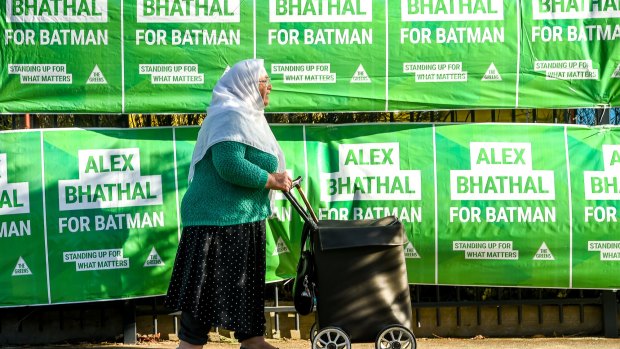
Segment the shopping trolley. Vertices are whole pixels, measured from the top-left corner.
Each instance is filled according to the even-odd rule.
[[[306,246],[312,253],[315,268],[316,322],[310,332],[312,349],[350,349],[352,343],[375,342],[376,349],[416,349],[415,337],[411,330],[412,309],[406,272],[404,253],[404,232],[402,224],[394,215],[373,220],[318,220],[301,187],[301,176],[293,182],[307,209],[303,209],[291,191],[284,194],[305,222],[304,229],[309,237],[308,245],[304,246],[307,241],[302,241],[302,252]]]

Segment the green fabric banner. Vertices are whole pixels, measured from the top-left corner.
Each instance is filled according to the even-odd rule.
[[[271,125],[285,153],[289,174],[304,177],[303,186],[319,219],[353,220],[378,218],[395,214],[404,224],[407,240],[404,250],[410,284],[528,287],[620,289],[620,236],[618,229],[620,198],[620,127],[590,127],[532,124],[364,124],[360,125]],[[179,216],[179,203],[187,188],[188,170],[199,127],[119,129],[68,129],[0,132],[0,297],[0,306],[52,304],[137,297],[165,294],[182,228]],[[277,193],[277,215],[267,221],[267,280],[271,282],[293,277],[300,250],[300,235],[303,222],[283,195]]]
[[[0,113],[186,113],[205,112],[215,82],[237,61],[249,58],[264,58],[273,83],[271,112],[376,111],[445,109],[613,107],[620,106],[620,4],[617,0],[254,0],[0,0]]]

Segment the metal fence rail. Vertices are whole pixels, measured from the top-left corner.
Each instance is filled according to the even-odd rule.
[[[522,337],[537,334],[548,336],[591,336],[600,335],[611,338],[618,338],[619,296],[615,291],[587,290],[492,288],[451,286],[411,285],[414,326],[413,331],[418,336],[467,337],[479,334],[489,337],[506,336]],[[118,301],[108,301],[46,306],[35,306],[0,309],[0,345],[17,344],[43,344],[86,341],[122,341],[128,344],[135,343],[142,337],[150,335],[165,338],[178,332],[178,313],[163,306],[163,296]],[[277,282],[266,285],[265,315],[268,322],[267,337],[309,337],[310,325],[314,322],[314,314],[301,317],[294,310],[290,296],[291,282]]]
[[[479,110],[447,110],[425,111],[383,112],[340,113],[266,113],[269,122],[276,123],[323,123],[388,122],[456,122],[460,123],[477,122],[532,123],[579,124],[587,125],[620,124],[620,108],[581,108],[577,109],[501,109]],[[40,128],[87,127],[146,127],[192,125],[200,125],[206,114],[126,114],[122,115],[74,114],[55,115],[41,114],[6,114],[0,116],[0,130]]]

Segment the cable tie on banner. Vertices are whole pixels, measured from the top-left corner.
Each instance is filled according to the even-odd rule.
[[[605,104],[601,103],[602,104],[597,104],[596,107],[597,109],[601,109],[602,108],[603,110],[597,123],[597,124],[601,125],[601,123],[603,120],[603,119],[606,114],[605,113],[609,112],[610,106],[610,104],[606,103]]]

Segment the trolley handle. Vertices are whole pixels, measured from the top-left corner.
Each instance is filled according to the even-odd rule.
[[[305,194],[300,184],[302,180],[302,176],[298,176],[293,182],[293,187],[297,189],[307,209],[302,208],[298,201],[293,194],[289,191],[282,191],[285,196],[291,203],[295,209],[301,216],[303,220],[311,225],[314,230],[318,229],[318,219],[315,214],[305,195]]]
[[[300,176],[299,176],[294,180],[292,182],[293,187],[298,187],[302,181],[302,177]]]
[[[303,190],[300,184],[302,180],[301,176],[298,177],[298,178],[293,181],[293,186],[296,187],[305,205],[307,210],[308,210],[313,221],[318,224],[318,219]]]

